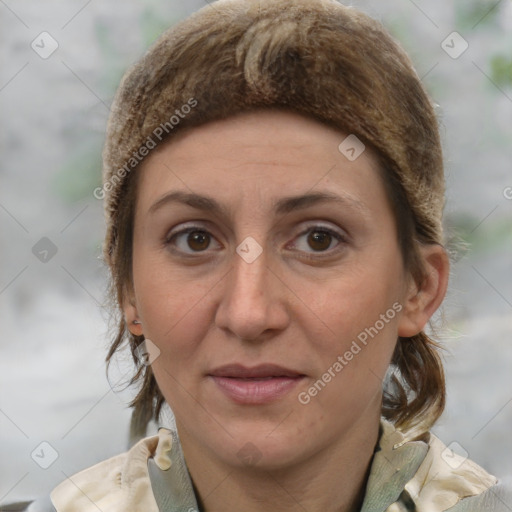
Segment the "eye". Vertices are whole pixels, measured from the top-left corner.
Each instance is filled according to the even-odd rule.
[[[197,226],[192,226],[174,233],[171,233],[166,239],[165,243],[177,248],[177,251],[187,254],[199,253],[207,250],[215,239],[208,231],[201,227]]]
[[[311,227],[299,234],[296,240],[302,238],[302,242],[293,242],[291,247],[302,252],[310,254],[332,252],[334,242],[334,248],[335,248],[347,241],[345,235],[325,226],[316,225]],[[221,247],[210,232],[199,226],[191,226],[189,227],[168,235],[165,240],[165,246],[171,246],[173,251],[189,255],[204,252],[211,248],[212,243],[217,244],[217,249]],[[307,238],[303,237],[308,234]]]
[[[310,253],[324,253],[333,248],[333,243],[335,243],[334,247],[337,247],[346,241],[346,237],[342,234],[330,228],[323,226],[311,226],[306,230],[304,231],[296,238],[300,240],[303,235],[308,235],[306,238],[302,238],[304,242],[294,243],[293,247],[303,252]],[[312,251],[308,250],[309,247]]]

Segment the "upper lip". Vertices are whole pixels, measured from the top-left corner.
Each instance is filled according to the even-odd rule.
[[[217,377],[246,378],[282,377],[296,377],[303,376],[303,373],[273,364],[263,364],[249,368],[239,364],[229,364],[220,367],[210,372],[209,375]]]

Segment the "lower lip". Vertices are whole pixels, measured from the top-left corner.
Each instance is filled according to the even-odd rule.
[[[304,378],[300,376],[294,378],[288,377],[276,377],[266,380],[244,379],[210,376],[223,393],[236,403],[241,404],[265,404],[278,400],[291,391]]]

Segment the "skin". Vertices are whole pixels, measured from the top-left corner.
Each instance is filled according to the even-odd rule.
[[[272,510],[345,511],[359,510],[379,427],[382,382],[398,337],[418,334],[445,296],[449,262],[441,246],[422,247],[428,277],[420,290],[405,270],[397,240],[395,221],[372,153],[368,148],[354,161],[349,161],[337,148],[347,135],[310,119],[285,111],[262,111],[246,113],[185,131],[151,153],[140,169],[134,229],[133,292],[125,301],[124,312],[131,331],[149,338],[161,350],[152,367],[160,389],[175,415],[186,461],[203,509],[210,512],[235,510],[254,511]],[[259,405],[237,404],[221,392],[208,373],[222,365],[236,362],[251,367],[261,363],[274,363],[306,375],[296,388],[275,402]],[[402,308],[306,406],[298,401],[298,393],[306,391],[347,351],[360,333],[372,325],[397,302]],[[273,203],[281,198],[322,191],[342,196],[343,203],[325,201],[280,215],[273,210]],[[160,201],[173,190],[210,196],[229,211],[224,217],[177,202]],[[235,250],[250,235],[263,251],[249,264]],[[173,234],[192,225],[203,231],[197,239],[184,234],[172,239]],[[324,233],[314,239],[318,226],[331,229],[343,236],[341,241]],[[242,448],[254,455],[252,464],[238,455]]]

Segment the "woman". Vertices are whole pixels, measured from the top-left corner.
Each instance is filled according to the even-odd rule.
[[[159,421],[168,403],[176,424],[166,423],[156,436],[141,439],[131,450],[66,479],[50,495],[56,511],[245,511],[452,511],[509,510],[512,502],[494,476],[450,450],[428,431],[443,411],[445,397],[443,370],[436,344],[422,330],[445,296],[450,265],[441,239],[444,184],[441,146],[434,110],[407,56],[381,25],[361,13],[330,0],[222,0],[204,8],[164,34],[124,78],[113,103],[104,152],[104,185],[94,194],[105,199],[107,222],[105,257],[112,272],[114,294],[121,313],[118,333],[107,356],[109,360],[128,341],[137,367],[133,382],[141,386],[133,404],[132,435],[144,437],[149,420]]]

